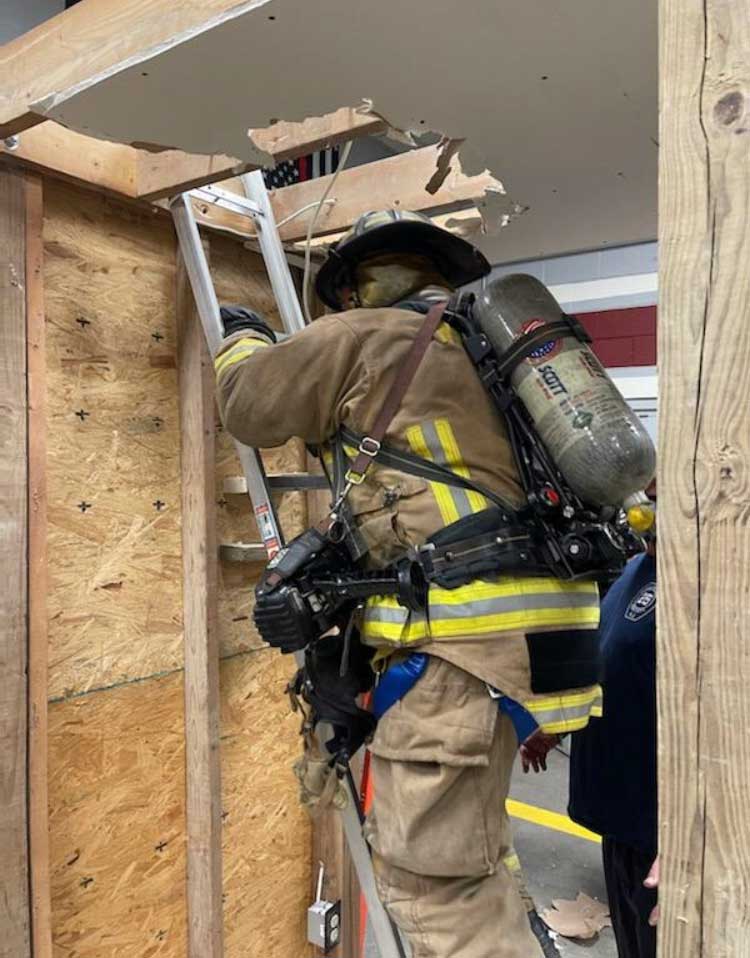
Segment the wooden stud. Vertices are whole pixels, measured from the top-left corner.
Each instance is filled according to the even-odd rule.
[[[660,381],[658,602],[659,792],[661,869],[659,943],[660,958],[738,958],[748,950],[747,876],[750,872],[750,832],[745,801],[750,783],[750,742],[744,731],[750,723],[750,660],[747,623],[750,619],[750,524],[748,520],[748,484],[750,473],[750,323],[750,274],[747,267],[750,238],[748,152],[750,133],[750,1],[660,0],[660,136],[659,337]]]
[[[0,942],[4,954],[18,958],[30,957],[27,736],[27,659],[28,649],[27,620],[28,560],[27,515],[27,420],[25,263],[25,184],[22,174],[0,172],[0,582],[0,674],[0,743]]]
[[[217,622],[217,554],[215,521],[214,382],[213,371],[184,266],[179,257],[177,273],[178,357],[181,429],[182,525],[185,653],[185,722],[186,726],[188,958],[221,958],[223,951],[220,754],[219,749],[219,652]]]
[[[33,958],[52,958],[49,845],[47,735],[48,709],[47,547],[46,366],[43,261],[43,186],[41,178],[28,173],[25,177],[26,211],[26,301],[28,400],[28,466],[29,642],[28,656],[29,710],[29,830]]]

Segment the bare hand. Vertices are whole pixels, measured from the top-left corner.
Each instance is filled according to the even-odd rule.
[[[653,863],[648,875],[644,881],[644,887],[651,889],[658,889],[659,881],[659,857],[657,856]],[[659,919],[659,905],[657,904],[653,909],[649,917],[649,925],[656,926]]]
[[[547,769],[546,758],[548,752],[558,744],[560,739],[559,735],[550,735],[539,729],[523,742],[520,748],[522,767],[525,774],[532,768],[536,774]]]

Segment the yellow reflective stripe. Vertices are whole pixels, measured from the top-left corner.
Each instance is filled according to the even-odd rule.
[[[435,428],[446,458],[446,465],[462,478],[470,479],[471,475],[463,460],[455,435],[448,420],[440,419],[435,421]],[[472,512],[478,512],[488,508],[489,504],[484,496],[473,490],[465,490]]]
[[[452,590],[445,589],[434,585],[430,587],[430,605],[467,605],[473,602],[517,596],[530,596],[550,594],[571,595],[590,595],[592,608],[598,608],[598,590],[595,583],[585,582],[568,582],[554,578],[514,577],[504,577],[498,581],[486,580],[477,580]],[[377,597],[377,604],[382,608],[403,609],[396,597]]]
[[[435,497],[444,525],[448,525],[460,519],[459,513],[448,486],[442,483],[430,482],[430,486]],[[415,425],[407,428],[406,437],[412,451],[417,455],[430,461],[434,461],[428,446],[421,426]]]
[[[556,696],[548,695],[520,703],[532,715],[542,729],[549,734],[563,734],[579,730],[585,727],[596,709],[601,713],[602,693],[600,685],[585,690]]]
[[[598,590],[594,582],[563,582],[557,579],[501,577],[497,581],[479,580],[453,590],[432,586],[429,593],[430,607],[429,623],[423,615],[408,613],[394,597],[376,597],[367,602],[363,634],[366,639],[406,643],[432,638],[436,639],[486,634],[495,631],[531,630],[550,627],[575,628],[597,627],[599,620]]]
[[[265,341],[249,338],[244,338],[232,344],[229,350],[220,354],[214,361],[215,370],[217,377],[221,375],[225,369],[248,357],[259,348],[268,347],[270,344]]]
[[[453,327],[446,323],[441,323],[436,331],[435,336],[440,342],[447,344],[453,343],[460,344],[461,340],[459,334]]]
[[[542,699],[528,700],[522,704],[524,708],[534,716],[544,712],[548,712],[556,709],[573,708],[583,705],[592,705],[601,699],[601,691],[598,686],[592,689],[555,696],[555,695],[546,696]]]
[[[601,844],[601,837],[573,822],[568,816],[549,810],[534,806],[512,799],[506,799],[506,810],[511,817],[525,821],[573,836],[580,837],[592,842]]]
[[[448,619],[438,619],[431,617],[429,623],[412,618],[404,625],[365,618],[363,634],[366,639],[376,638],[405,643],[431,638],[435,639],[482,635],[498,631],[524,631],[547,627],[594,627],[598,624],[599,614],[598,609],[537,609],[526,611],[517,611],[484,616],[465,616]]]

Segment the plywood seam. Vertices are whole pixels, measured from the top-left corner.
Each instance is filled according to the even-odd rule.
[[[184,666],[171,669],[158,671],[144,676],[139,676],[118,682],[77,691],[68,695],[61,695],[48,698],[48,704],[57,704],[83,698],[92,695],[146,682],[184,673]],[[267,646],[242,650],[219,656],[219,661],[222,662],[256,653],[270,651]]]

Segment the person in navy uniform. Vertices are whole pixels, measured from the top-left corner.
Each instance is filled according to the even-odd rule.
[[[655,538],[649,544],[648,551],[632,560],[607,594],[602,605],[600,630],[604,697],[603,718],[593,720],[588,727],[572,736],[569,814],[572,820],[602,836],[603,862],[611,915],[619,958],[656,958],[656,877],[651,868],[657,853],[657,731],[655,645],[656,575]],[[648,489],[649,498],[655,501],[655,484]]]

